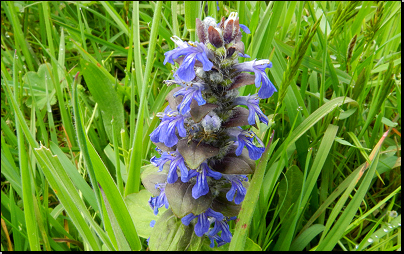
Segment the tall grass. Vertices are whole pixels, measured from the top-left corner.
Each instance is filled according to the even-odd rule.
[[[195,18],[228,16],[233,10],[239,13],[241,23],[249,27],[251,34],[243,36],[246,52],[253,59],[271,59],[273,66],[268,73],[278,92],[260,105],[270,120],[269,126],[261,124],[256,132],[268,146],[254,173],[237,222],[230,225],[233,236],[232,242],[218,249],[227,250],[401,250],[401,5],[397,2],[262,2],[258,1],[148,2],[1,2],[1,8],[1,250],[148,250],[146,241],[151,229],[147,223],[154,217],[146,201],[150,195],[141,184],[140,177],[155,153],[149,135],[159,122],[156,113],[162,111],[166,105],[165,97],[172,88],[164,85],[162,81],[172,77],[173,67],[163,65],[164,53],[176,47],[169,37],[176,35],[185,40],[195,40]],[[256,86],[246,86],[239,90],[244,95],[256,93]],[[209,251],[205,238],[201,248]]]

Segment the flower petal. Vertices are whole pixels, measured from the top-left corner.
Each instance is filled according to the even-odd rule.
[[[200,237],[201,237],[207,232],[208,232],[210,225],[210,223],[205,213],[200,213],[202,214],[198,215],[198,221],[195,226],[194,230],[196,235]]]
[[[199,217],[195,215],[194,215],[191,213],[187,215],[182,218],[181,221],[184,225],[188,226],[193,219]]]

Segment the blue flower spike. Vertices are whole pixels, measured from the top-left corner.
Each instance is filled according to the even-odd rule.
[[[194,235],[209,239],[211,249],[228,243],[233,239],[228,221],[236,219],[241,205],[246,195],[249,179],[245,172],[253,173],[252,163],[262,157],[265,146],[253,131],[249,130],[249,125],[257,125],[258,121],[268,125],[268,116],[259,106],[260,100],[270,98],[276,91],[265,70],[272,67],[272,63],[265,59],[260,59],[239,63],[239,57],[250,58],[244,51],[244,44],[241,39],[243,34],[252,33],[247,26],[239,23],[239,18],[237,12],[232,12],[227,19],[223,17],[218,23],[213,17],[207,17],[202,21],[196,18],[196,31],[199,41],[184,41],[176,36],[170,37],[177,47],[165,53],[164,66],[168,63],[173,65],[178,64],[172,80],[164,80],[166,86],[177,86],[167,96],[168,105],[163,112],[156,114],[161,120],[156,129],[151,132],[150,138],[157,146],[158,154],[149,160],[154,167],[142,173],[143,186],[155,195],[149,199],[149,204],[155,216],[164,205],[168,210],[157,219],[149,224],[153,229],[148,242],[151,250],[161,250],[162,234],[161,230],[178,230],[163,223],[168,218],[175,225],[182,224],[193,229]],[[253,83],[259,90],[257,94],[245,96],[238,96],[238,88]],[[178,240],[184,243],[190,236],[189,234]],[[244,167],[234,162],[245,161]]]

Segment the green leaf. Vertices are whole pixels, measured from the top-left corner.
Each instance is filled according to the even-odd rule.
[[[153,228],[149,226],[152,220],[158,220],[161,216],[167,209],[163,206],[164,207],[159,208],[159,213],[156,215],[154,215],[153,211],[148,202],[148,201],[152,195],[149,191],[145,190],[141,190],[141,191],[137,193],[133,193],[125,197],[125,201],[129,212],[135,224],[138,235],[144,238],[148,238],[151,234]]]
[[[325,226],[320,224],[315,224],[308,228],[304,231],[297,237],[295,239],[292,243],[291,248],[290,246],[290,251],[302,251],[314,238],[315,237],[324,230]]]
[[[256,243],[248,237],[247,237],[245,246],[244,251],[262,251],[261,247]]]
[[[146,94],[147,87],[153,66],[155,49],[156,45],[158,28],[160,21],[162,6],[162,2],[158,0],[153,17],[152,27],[150,36],[148,52],[148,56],[143,78],[142,75],[141,55],[136,53],[136,48],[139,52],[139,47],[135,47],[139,45],[139,35],[138,31],[134,31],[134,44],[135,48],[134,55],[136,74],[136,78],[138,86],[141,87],[140,100],[140,104],[138,110],[136,125],[134,133],[130,140],[132,141],[131,147],[132,149],[130,156],[128,171],[128,182],[125,191],[125,196],[131,193],[138,192],[140,185],[140,168],[142,164],[141,160],[142,158],[144,147],[139,145],[143,140],[143,128],[147,101]],[[138,14],[139,8],[138,3],[134,2],[134,16]],[[134,92],[131,93],[131,97],[134,101]],[[134,110],[134,103],[132,103],[131,110]],[[135,18],[135,24],[137,24],[138,19]],[[136,88],[132,85],[132,91]],[[132,126],[131,131],[134,130]]]
[[[191,141],[189,144],[186,139],[183,139],[178,141],[177,148],[178,150],[184,158],[188,166],[192,169],[197,169],[200,165],[202,162],[211,157],[216,156],[219,152],[219,148],[217,148],[211,145],[203,143],[200,143],[196,141]]]
[[[34,95],[36,103],[36,107],[41,110],[45,107],[48,100],[49,100],[50,105],[54,105],[56,102],[56,91],[53,86],[51,80],[50,71],[52,67],[49,63],[41,64],[37,72],[28,71],[24,76],[23,80],[26,85],[31,84],[33,89],[34,94],[28,93],[30,95],[25,103],[28,107],[32,108],[33,98]],[[48,90],[48,98],[47,96],[46,89]]]
[[[104,152],[105,154],[112,163],[114,164],[115,168],[117,167],[116,162],[117,161],[116,158],[114,150],[110,147],[112,146],[108,144],[104,149]],[[127,177],[128,177],[126,168],[124,163],[119,159],[118,160],[119,164],[120,162],[121,173],[121,177],[124,183],[128,182],[127,181]]]
[[[343,112],[339,115],[339,120],[341,120],[345,119],[349,117],[356,112],[357,108],[354,108],[347,110]]]
[[[103,39],[83,31],[84,32],[82,32],[85,37],[104,46],[121,54],[126,55],[128,54],[128,50],[125,49],[125,48],[118,45],[114,43],[104,40]],[[55,23],[67,29],[71,34],[76,34],[74,33],[80,34],[81,32],[80,30],[74,27],[68,25],[64,23],[54,20]]]
[[[43,146],[35,149],[38,158],[38,162],[41,167],[43,173],[52,188],[56,194],[59,200],[64,207],[71,220],[84,240],[92,250],[100,250],[101,246],[97,240],[94,231],[100,236],[107,245],[108,249],[113,249],[113,248],[106,236],[105,232],[96,224],[89,212],[82,199],[81,200],[77,191],[73,185],[71,179],[67,176],[66,172],[58,158],[51,153],[50,150]],[[93,230],[92,231],[87,223],[88,221]]]
[[[199,1],[186,1],[184,2],[185,8],[185,25],[187,29],[190,33],[190,39],[191,41],[195,41],[196,37],[195,38],[196,30],[195,32],[196,24],[196,18],[198,17],[199,11],[199,7],[201,4],[201,2]]]
[[[389,68],[389,64],[391,63],[387,63],[383,64],[379,66],[371,71],[371,74],[377,73],[387,70]],[[393,61],[393,66],[396,66],[401,64],[401,58],[399,58]]]
[[[117,12],[110,4],[109,2],[100,2],[108,13],[116,23],[121,30],[124,31],[127,36],[129,33],[128,28],[124,21],[123,21],[121,17]]]
[[[97,153],[95,149],[88,139],[87,135],[85,135],[89,156],[94,169],[98,169],[93,172],[95,172],[96,178],[99,183],[103,189],[106,197],[111,207],[115,217],[127,240],[132,250],[140,250],[141,248],[140,241],[137,234],[133,221],[132,221],[127,208],[121,195],[113,179],[105,165]]]
[[[163,170],[159,172],[157,167],[152,164],[147,164],[149,165],[142,166],[141,180],[143,185],[152,195],[157,196],[161,193],[160,192],[157,188],[156,190],[155,184],[165,182],[167,179],[168,174],[169,164],[165,164],[163,167]]]
[[[357,147],[351,144],[351,143],[347,141],[342,138],[338,137],[335,137],[335,141],[343,145],[351,146],[352,147]]]
[[[117,243],[118,249],[120,251],[129,251],[131,250],[129,245],[121,229],[109,202],[101,186],[98,187],[100,187],[100,191],[104,200],[105,208],[107,212],[115,238]]]
[[[205,195],[201,196],[197,199],[194,199],[192,195],[192,190],[195,184],[191,184],[190,182],[184,183],[179,178],[176,183],[166,185],[165,190],[166,197],[174,214],[178,217],[181,218],[192,212],[195,216],[204,212],[209,208],[211,204],[213,199],[213,195],[210,191]]]
[[[385,236],[392,233],[391,231],[401,226],[401,214],[399,215],[391,221],[390,220],[389,226],[383,226],[379,229],[374,232],[368,239],[364,239],[365,242],[364,243],[361,247],[363,248],[359,250],[363,250],[368,246],[372,244],[372,241],[367,240],[372,238],[373,242],[378,240],[376,239],[381,239]],[[400,230],[399,233],[401,230],[400,228]]]
[[[355,193],[353,197],[340,216],[336,222],[334,222],[333,226],[328,232],[324,238],[324,232],[322,237],[316,250],[318,251],[325,250],[332,250],[341,238],[355,215],[355,214],[363,201],[363,199],[367,192],[369,188],[379,160],[379,155],[381,154],[377,153],[376,158],[371,162],[370,169],[366,173],[363,180]],[[336,207],[342,207],[343,203],[345,203],[345,199],[350,195],[356,184],[358,179],[360,178],[361,174],[359,173],[356,181],[351,182],[349,187],[346,190],[341,199],[337,202]],[[329,228],[331,224],[331,221],[328,221],[326,227]]]
[[[323,66],[322,62],[306,55],[305,55],[300,65],[321,73],[323,68]],[[284,53],[289,56],[292,56],[294,49],[294,48],[290,46],[276,38],[274,40],[275,44],[274,45],[278,46],[280,50]],[[352,77],[351,77],[345,72],[339,69],[335,69],[335,71],[339,81],[344,82],[342,83],[350,84]],[[330,72],[327,67],[326,74],[327,76],[331,76],[331,72]]]
[[[348,97],[338,97],[326,103],[315,111],[308,117],[297,127],[295,129],[291,135],[291,140],[287,144],[283,143],[281,144],[282,148],[278,148],[276,152],[269,163],[270,165],[276,161],[280,156],[283,150],[283,145],[288,147],[294,143],[307,131],[315,124],[319,121],[325,116],[331,112],[336,108],[344,104],[349,103],[352,105],[356,106],[359,104],[355,101]]]
[[[78,190],[80,190],[83,195],[83,196],[95,211],[97,212],[99,211],[94,192],[86,181],[80,174],[76,167],[73,164],[68,158],[65,153],[62,152],[56,143],[50,142],[50,148],[53,153],[57,156],[62,164],[65,170],[65,171],[72,180],[73,183]],[[97,213],[97,216],[99,216],[99,213]]]
[[[273,148],[271,148],[271,145],[273,138],[274,133],[272,133],[270,140],[260,160],[254,175],[250,183],[250,187],[248,191],[242,204],[242,207],[238,217],[239,221],[236,225],[235,232],[229,247],[229,250],[244,250],[247,236],[247,232],[249,228],[257,201],[258,201],[258,194],[262,184],[262,181],[268,161],[273,152]]]
[[[208,238],[205,238],[202,245],[200,250],[203,251],[228,251],[229,249],[229,244],[225,244],[219,247],[218,248],[216,243],[215,242],[215,247],[213,248],[210,247],[210,240],[209,242]],[[256,243],[248,237],[247,236],[246,241],[244,251],[262,251],[261,247]]]
[[[278,189],[279,200],[284,203],[280,209],[280,216],[282,220],[290,215],[291,210],[290,207],[295,204],[299,197],[302,189],[303,178],[303,174],[298,167],[294,165],[286,172],[285,177],[280,183]]]
[[[202,242],[202,237],[195,236],[194,229],[191,222],[190,226],[185,226],[181,221],[181,219],[177,218],[172,212],[170,208],[163,214],[156,223],[152,231],[149,242],[149,246],[150,250],[155,251],[175,251],[194,250],[198,250]]]
[[[282,1],[276,1],[278,2],[274,2],[272,12],[271,19],[270,17],[268,25],[266,28],[265,33],[263,37],[261,38],[266,42],[264,43],[259,42],[260,47],[258,51],[254,51],[253,56],[254,57],[264,58],[268,58],[270,53],[272,49],[273,48],[268,45],[271,45],[276,31],[277,31],[279,21],[282,13],[285,6],[286,2]],[[263,31],[258,34],[264,33],[263,32],[265,31]]]
[[[384,117],[382,117],[382,123],[390,127],[395,127],[399,124],[394,122],[393,122],[390,120]]]
[[[99,107],[100,108],[105,129],[109,139],[111,142],[113,137],[112,132],[112,127],[111,120],[114,119],[118,130],[125,128],[124,119],[124,115],[123,106],[119,99],[117,94],[113,87],[114,85],[111,81],[111,79],[114,80],[114,78],[100,69],[104,68],[100,65],[95,65],[94,63],[81,59],[80,64],[81,62],[82,73],[95,102],[97,102]]]
[[[1,174],[9,181],[11,185],[17,193],[18,195],[22,196],[21,176],[19,173],[19,169],[14,165],[14,161],[11,155],[7,156],[3,150],[7,145],[6,144],[2,142],[1,157]],[[3,142],[3,138],[2,136],[2,140]]]
[[[78,80],[78,72],[75,78],[75,83],[73,86],[73,97],[74,113],[76,120],[77,134],[81,151],[83,155],[85,164],[87,168],[93,188],[95,192],[98,205],[101,208],[102,203],[99,192],[99,184],[103,189],[106,197],[111,207],[115,217],[132,250],[140,250],[141,246],[136,230],[123,199],[108,170],[90,141],[83,127],[81,112],[78,102],[78,98],[76,84]],[[88,66],[90,66],[89,62]]]

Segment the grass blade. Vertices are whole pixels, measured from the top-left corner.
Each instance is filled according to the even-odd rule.
[[[28,239],[29,245],[31,250],[41,251],[39,240],[38,226],[34,210],[34,199],[36,199],[35,194],[32,192],[34,189],[32,185],[33,181],[32,174],[31,170],[28,164],[28,159],[26,150],[25,145],[25,139],[22,130],[21,126],[20,121],[16,115],[15,118],[15,122],[17,135],[18,147],[18,153],[19,165],[21,172],[21,181],[23,197],[23,203],[25,208],[24,213],[26,223]],[[15,53],[14,58],[13,81],[15,88],[17,87],[17,76],[18,78],[15,61],[17,57],[17,53]],[[19,94],[19,89],[14,89],[14,100],[18,102]]]
[[[322,169],[325,161],[330,152],[330,150],[338,130],[338,126],[332,125],[330,124],[327,129],[325,133],[319,148],[317,154],[307,178],[307,182],[304,186],[302,196],[300,201],[293,208],[295,211],[293,220],[288,219],[292,221],[289,227],[284,227],[280,234],[280,239],[274,247],[274,250],[289,250],[295,231],[297,220],[299,219],[304,207],[306,206],[310,196],[312,194],[313,188],[316,183]]]
[[[307,229],[293,241],[290,247],[290,251],[302,251],[314,238],[324,230],[324,225],[319,224],[315,224],[313,225]]]
[[[123,106],[118,97],[117,93],[114,89],[110,81],[112,78],[111,74],[105,75],[101,69],[105,69],[102,66],[91,63],[82,59],[80,62],[82,67],[82,74],[90,91],[95,102],[97,102],[102,114],[102,118],[107,135],[109,140],[112,141],[113,139],[113,134],[118,135],[118,132],[112,134],[113,128],[111,122],[113,118],[116,125],[116,131],[125,128],[124,117],[124,113]]]
[[[136,125],[135,134],[132,145],[131,144],[132,149],[128,171],[128,180],[125,191],[125,196],[131,193],[139,192],[140,182],[140,178],[141,156],[143,153],[144,146],[140,145],[143,139],[143,133],[144,115],[146,100],[146,90],[145,84],[148,83],[153,65],[153,56],[155,52],[156,43],[157,39],[157,33],[160,21],[160,17],[162,8],[162,3],[160,0],[157,5],[154,13],[148,51],[148,56],[143,81],[141,84],[142,86],[140,99],[140,103]],[[135,68],[142,68],[136,64],[136,55],[135,58]],[[135,33],[134,42],[137,41],[137,37]]]
[[[118,14],[114,8],[113,8],[109,2],[100,1],[102,2],[100,2],[104,7],[105,9],[112,18],[116,23],[121,30],[125,32],[126,35],[129,35],[129,30],[127,26],[120,16]]]
[[[102,238],[108,249],[113,249],[113,248],[105,234],[99,226],[93,220],[84,203],[80,198],[78,193],[71,182],[58,158],[51,153],[50,150],[43,146],[39,148],[35,149],[38,160],[43,172],[51,187],[57,194],[58,198],[63,205],[65,209],[78,231],[90,248],[92,250],[101,250],[101,247],[96,239],[95,235],[87,223],[88,222],[101,238]]]
[[[249,189],[242,204],[242,207],[238,216],[239,220],[236,225],[235,232],[229,246],[229,251],[238,250],[236,251],[244,250],[247,237],[247,231],[249,227],[256,204],[258,200],[258,195],[256,195],[261,187],[262,181],[265,171],[266,166],[269,158],[271,156],[270,152],[272,151],[271,144],[273,139],[274,133],[272,133],[270,140],[262,156],[251,181]]]

